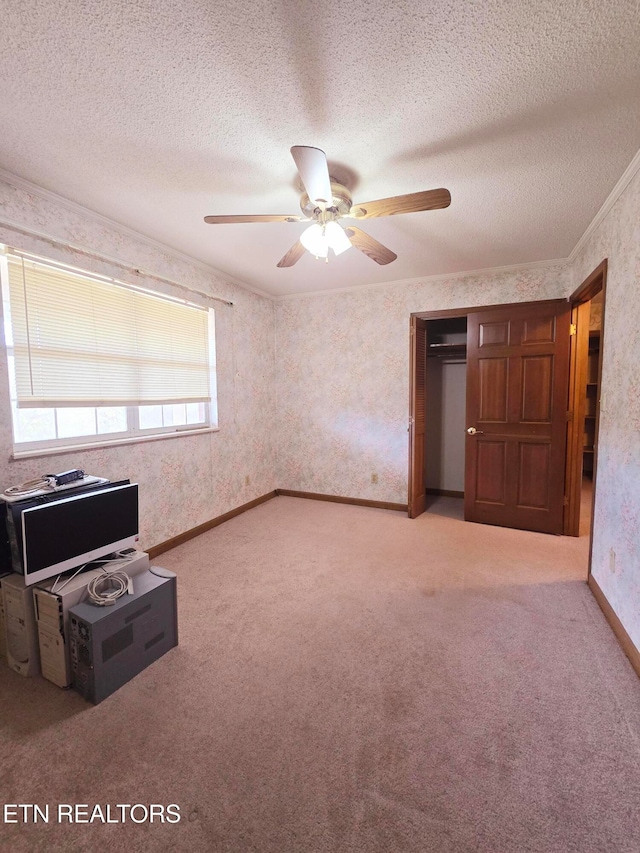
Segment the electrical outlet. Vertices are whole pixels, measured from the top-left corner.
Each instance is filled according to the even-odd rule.
[[[246,475],[245,480],[245,485],[248,486],[250,485],[250,476],[248,475]]]
[[[373,484],[377,484],[378,482],[378,474],[376,473],[372,473],[371,476],[371,483]]]
[[[615,573],[616,567],[615,569],[616,563],[616,553],[614,549],[610,547],[609,558],[609,568],[611,573]]]

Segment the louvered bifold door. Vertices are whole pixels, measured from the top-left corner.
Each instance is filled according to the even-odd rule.
[[[426,364],[427,330],[426,320],[412,316],[410,330],[410,397],[409,438],[409,517],[414,518],[425,512],[425,426],[426,404]]]

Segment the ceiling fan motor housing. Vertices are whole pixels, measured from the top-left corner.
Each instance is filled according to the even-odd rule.
[[[324,209],[332,212],[335,210],[335,218],[348,214],[352,205],[352,198],[348,189],[335,181],[331,179],[332,205],[327,205]],[[307,217],[312,219],[317,218],[323,209],[314,202],[310,200],[306,192],[301,195],[300,206],[302,211]]]

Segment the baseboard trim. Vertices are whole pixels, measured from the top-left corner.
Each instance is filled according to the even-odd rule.
[[[451,490],[432,488],[426,488],[426,494],[436,496],[443,496],[460,498],[464,498],[464,491]]]
[[[603,612],[619,643],[632,665],[637,675],[640,677],[640,652],[633,642],[598,584],[593,577],[593,575],[589,575],[587,583],[598,604]]]
[[[314,493],[284,489],[276,489],[277,495],[333,502],[375,508],[406,512],[409,510],[407,504],[362,499],[331,495],[319,493]]]
[[[151,561],[161,554],[188,541],[229,520],[277,496],[278,492],[273,490],[226,513],[216,517],[202,524],[188,530],[147,550]]]
[[[151,561],[161,554],[188,541],[241,514],[279,495],[327,501],[406,512],[408,508],[406,504],[367,500],[322,494],[280,489],[276,489],[238,507],[226,513],[188,530],[147,550]]]

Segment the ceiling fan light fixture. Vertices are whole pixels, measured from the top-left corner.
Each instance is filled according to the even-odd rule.
[[[319,258],[327,258],[329,245],[322,226],[318,223],[314,223],[301,234],[300,241],[305,248],[312,254]]]
[[[352,243],[347,236],[343,228],[335,221],[328,221],[325,226],[325,235],[329,246],[337,256],[352,247]]]
[[[315,223],[305,230],[300,237],[300,242],[309,252],[318,258],[327,258],[330,247],[337,256],[352,246],[352,245],[343,228],[335,221],[330,221],[323,224]]]

